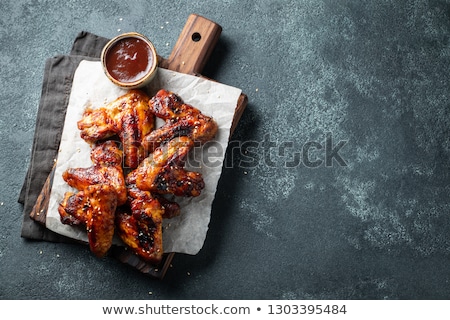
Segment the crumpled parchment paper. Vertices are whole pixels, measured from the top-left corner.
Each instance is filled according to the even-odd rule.
[[[241,90],[233,87],[205,79],[160,68],[155,79],[147,89],[150,96],[154,95],[159,89],[165,89],[173,92],[180,96],[185,102],[194,106],[202,111],[205,115],[212,116],[218,124],[219,130],[214,140],[201,147],[197,147],[191,151],[185,168],[191,170],[201,172],[206,186],[199,197],[190,198],[174,197],[181,207],[181,216],[165,220],[163,230],[163,246],[165,252],[175,252],[196,255],[202,247],[205,240],[210,220],[211,209],[221,172],[233,118]],[[110,82],[103,72],[101,63],[96,61],[82,61],[75,73],[62,136],[48,208],[46,223],[47,228],[59,234],[75,239],[87,242],[87,235],[85,230],[62,224],[57,209],[66,191],[77,191],[68,185],[62,178],[62,174],[68,167],[89,167],[93,164],[90,159],[91,146],[81,139],[77,123],[81,118],[86,107],[100,107],[115,99],[126,92]],[[120,245],[121,241],[116,237],[114,242]],[[162,121],[157,121],[157,126],[162,124]]]

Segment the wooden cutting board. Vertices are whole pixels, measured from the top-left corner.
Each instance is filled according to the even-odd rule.
[[[159,67],[187,74],[203,77],[201,74],[206,64],[218,41],[223,28],[216,23],[199,15],[191,14],[188,18],[186,23],[168,59],[158,56],[159,62]],[[165,254],[163,261],[159,266],[151,265],[143,261],[125,247],[113,246],[110,253],[121,261],[137,269],[143,273],[162,279],[165,275],[171,263],[174,253]],[[46,221],[46,215],[48,207],[54,171],[52,171],[48,177],[38,198],[30,214],[32,219],[44,225]],[[241,94],[238,100],[231,130],[232,135],[246,106],[248,99],[245,94]]]

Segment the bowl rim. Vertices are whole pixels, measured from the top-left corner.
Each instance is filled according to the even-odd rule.
[[[158,63],[158,58],[156,50],[152,42],[144,35],[140,33],[136,32],[127,32],[116,36],[107,42],[103,48],[101,52],[100,58],[105,75],[115,84],[121,87],[126,88],[137,88],[145,85],[155,76]],[[142,40],[147,44],[150,49],[152,57],[152,64],[147,74],[139,79],[132,82],[122,82],[113,77],[109,72],[106,63],[106,58],[109,51],[117,42],[127,38],[136,38]]]

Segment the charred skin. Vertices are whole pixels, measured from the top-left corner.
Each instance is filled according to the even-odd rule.
[[[85,226],[87,231],[90,249],[97,257],[101,257],[105,256],[111,246],[115,228],[115,213],[117,206],[117,197],[115,189],[111,186],[106,184],[98,184],[88,186],[83,190],[76,193],[66,193],[63,200],[58,207],[58,211],[60,215],[61,221],[64,224]]]
[[[162,89],[149,101],[149,106],[152,113],[156,116],[166,121],[166,124],[150,133],[144,137],[143,142],[144,148],[150,153],[158,147],[176,137],[185,136],[196,142],[204,143],[214,138],[218,130],[218,125],[212,118],[203,114],[196,108],[188,104],[183,103],[180,97],[173,93]]]
[[[162,222],[164,218],[171,218],[180,214],[180,208],[178,204],[170,201],[160,196],[154,196],[151,192],[142,190],[137,187],[134,175],[129,174],[126,181],[128,193],[128,206],[119,208],[116,212],[116,227],[117,233],[123,242],[138,256],[142,259],[155,265],[161,262],[163,255],[162,232]]]
[[[61,222],[64,224],[76,226],[86,226],[87,218],[87,209],[89,208],[89,204],[85,196],[84,192],[72,193],[74,192],[66,192],[63,199],[58,206],[58,210],[60,217]]]
[[[130,173],[127,177],[126,181],[128,194],[128,202],[131,203],[137,199],[150,199],[151,202],[154,199],[158,200],[163,210],[161,214],[163,219],[168,218],[172,218],[178,216],[180,213],[180,205],[173,201],[168,200],[161,195],[151,193],[151,192],[139,189],[136,185],[136,176]]]
[[[139,163],[146,155],[146,151],[142,143],[142,139],[152,131],[154,127],[154,116],[151,112],[148,104],[149,98],[145,93],[139,90],[130,90],[130,91],[102,107],[93,109],[89,108],[86,109],[81,120],[77,122],[78,127],[81,131],[81,138],[91,144],[117,135],[120,139],[122,144],[125,157],[125,165],[130,168],[136,168]]]
[[[130,214],[122,210],[118,210],[115,217],[118,235],[126,245],[132,249],[134,253],[144,260],[154,264],[159,264],[163,256],[162,233],[162,223],[165,210],[156,198],[153,198],[150,192],[140,190],[132,187],[134,192],[130,193],[136,198],[130,198]]]
[[[186,171],[183,167],[186,158],[189,151],[193,146],[193,141],[187,137],[178,137],[171,140],[166,144],[159,147],[148,157],[142,161],[138,168],[133,171],[128,175],[127,180],[135,182],[137,188],[157,194],[173,194],[177,196],[190,196],[194,197],[199,196],[204,187],[204,183],[201,173]]]

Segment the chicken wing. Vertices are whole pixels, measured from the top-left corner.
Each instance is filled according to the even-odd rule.
[[[127,193],[122,166],[122,158],[123,154],[114,141],[105,141],[95,146],[91,152],[91,159],[94,164],[93,166],[86,168],[68,168],[63,174],[63,178],[70,186],[79,190],[83,190],[90,185],[99,184],[107,184],[113,187],[117,194],[117,203],[119,206],[125,204],[127,200]]]
[[[139,90],[130,90],[130,91],[102,107],[96,108],[87,108],[84,113],[82,119],[77,123],[78,127],[81,131],[81,137],[90,144],[99,141],[118,135],[122,143],[125,157],[125,165],[130,168],[136,168],[138,164],[146,155],[142,142],[143,137],[147,135],[153,130],[155,117],[151,112],[148,104],[149,98],[145,93]]]
[[[145,190],[159,194],[173,194],[177,196],[199,196],[204,186],[204,182],[201,173],[188,171],[183,168],[187,154],[194,144],[190,138],[181,136],[174,138],[167,143],[157,148],[149,157],[145,158],[137,168],[128,174],[127,181],[135,181],[136,186],[141,190]]]
[[[150,192],[139,189],[136,185],[135,175],[129,174],[126,179],[128,194],[129,213],[123,206],[116,211],[116,220],[117,233],[124,243],[135,253],[144,260],[157,265],[161,262],[163,254],[162,233],[162,222],[164,218],[171,218],[180,214],[180,206],[176,203],[168,200],[160,196],[155,196]]]
[[[111,246],[115,228],[115,213],[117,205],[117,199],[116,192],[113,187],[107,184],[97,184],[87,186],[86,188],[76,193],[67,192],[63,200],[59,205],[58,210],[63,224],[76,225],[85,226],[88,234],[88,240],[91,251],[98,257],[103,257],[108,251]]]
[[[152,192],[142,190],[137,187],[136,182],[136,174],[131,173],[127,175],[126,181],[128,196],[128,202],[130,203],[137,199],[142,199],[140,200],[148,199],[152,201],[155,199],[159,202],[163,210],[161,214],[163,219],[168,218],[172,218],[180,214],[180,205],[177,203],[166,198],[162,195],[156,194],[150,193]]]
[[[117,211],[115,220],[117,228],[117,232],[122,241],[136,253],[140,258],[153,264],[160,264],[163,255],[162,234],[162,224],[164,209],[157,199],[153,198],[150,192],[136,189],[132,193],[135,197],[130,200],[130,209],[131,213],[127,213],[121,209]]]
[[[173,93],[163,89],[157,91],[157,94],[149,100],[149,106],[151,111],[155,116],[165,120],[165,125],[147,134],[143,139],[144,148],[150,153],[162,144],[167,142],[176,137],[182,136],[186,136],[195,142],[203,143],[212,139],[216,134],[218,130],[218,126],[214,119],[203,114],[196,108],[188,104],[183,103],[180,97]]]

